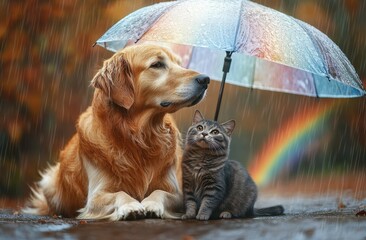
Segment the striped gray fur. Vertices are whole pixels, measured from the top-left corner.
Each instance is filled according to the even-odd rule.
[[[244,167],[239,162],[228,159],[232,132],[235,126],[235,121],[231,120],[221,124],[215,121],[205,120],[200,112],[196,110],[193,120],[193,124],[188,130],[186,138],[182,164],[183,174],[183,186],[184,202],[186,211],[182,218],[187,219],[196,218],[200,220],[204,220],[222,218],[237,218],[263,216],[271,216],[283,214],[284,210],[282,206],[276,206],[263,209],[255,209],[254,206],[258,193],[256,185]]]

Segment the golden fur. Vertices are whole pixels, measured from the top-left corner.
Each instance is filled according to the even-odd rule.
[[[124,49],[107,60],[91,82],[95,89],[92,105],[80,116],[77,125],[77,131],[60,154],[59,162],[42,173],[42,178],[32,190],[33,194],[24,212],[39,215],[60,214],[66,217],[118,220],[143,216],[174,217],[173,211],[181,204],[181,158],[182,154],[180,134],[170,114],[184,107],[193,105],[201,100],[208,84],[197,83],[197,72],[180,67],[178,58],[167,49],[152,45],[136,45]]]

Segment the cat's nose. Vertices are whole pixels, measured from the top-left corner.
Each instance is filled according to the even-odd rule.
[[[208,134],[206,132],[202,132],[203,137],[207,136]]]

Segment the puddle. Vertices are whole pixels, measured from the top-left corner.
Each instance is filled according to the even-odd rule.
[[[65,230],[70,228],[74,225],[68,224],[62,224],[58,225],[50,224],[44,224],[42,225],[36,225],[35,227],[35,231],[44,232],[53,232]]]

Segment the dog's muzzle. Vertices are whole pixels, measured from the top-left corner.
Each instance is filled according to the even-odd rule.
[[[185,106],[192,106],[196,104],[202,100],[204,96],[210,82],[210,78],[206,75],[202,74],[198,75],[194,78],[195,85],[196,85],[194,90],[192,91],[191,95],[188,99],[183,102],[178,103],[174,103],[169,101],[164,101],[160,103],[160,107],[161,106],[165,108],[170,106],[178,104],[180,105],[189,104]]]

